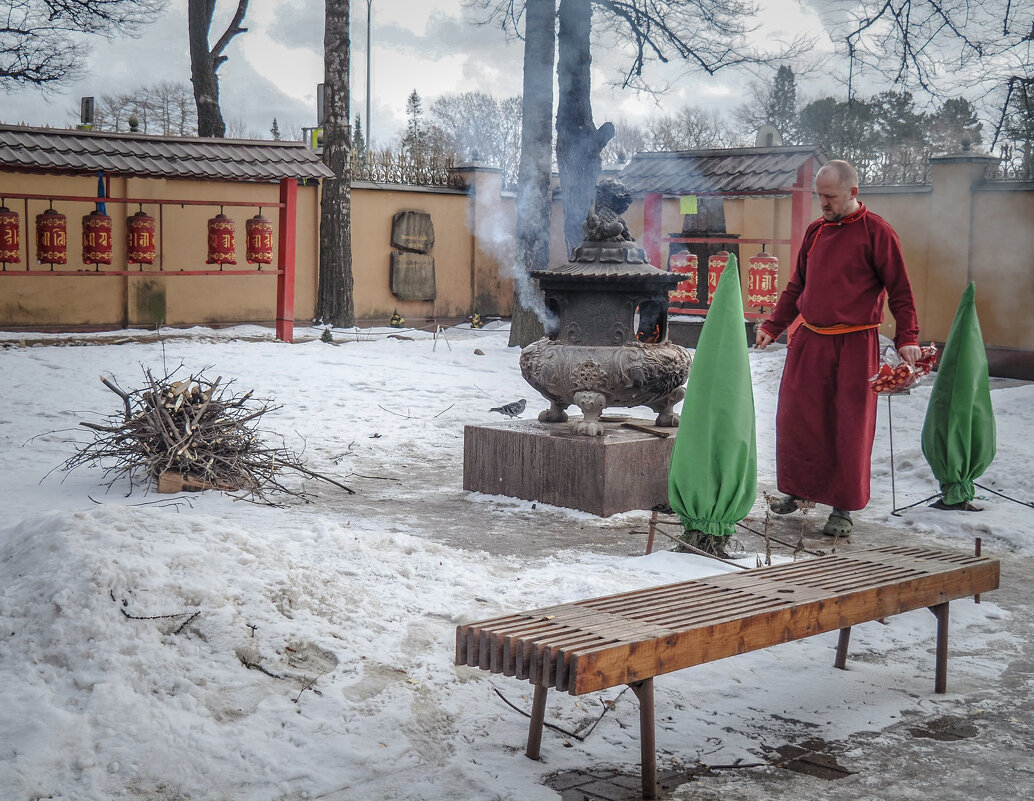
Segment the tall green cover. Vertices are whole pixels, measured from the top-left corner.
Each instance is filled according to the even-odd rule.
[[[996,451],[996,427],[991,403],[986,353],[975,305],[975,285],[971,282],[963,294],[941,357],[922,432],[922,451],[940,485],[944,504],[949,506],[971,502],[975,494],[974,482],[993,461]]]
[[[757,466],[755,413],[737,260],[731,253],[700,334],[689,378],[669,470],[669,504],[680,518],[685,529],[698,531],[714,536],[728,536],[735,532],[735,524],[748,515],[755,501],[757,489]]]

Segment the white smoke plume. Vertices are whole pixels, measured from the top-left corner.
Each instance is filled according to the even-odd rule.
[[[518,263],[515,228],[516,224],[514,208],[499,198],[493,198],[488,206],[483,203],[477,206],[476,230],[472,231],[478,248],[490,254],[514,281],[517,294],[523,307],[535,314],[547,332],[556,330],[560,322],[555,313],[546,306],[544,298],[536,283]]]

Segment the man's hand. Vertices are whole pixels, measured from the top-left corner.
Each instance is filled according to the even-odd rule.
[[[914,368],[921,355],[921,348],[917,345],[904,345],[899,350],[899,354],[903,361],[907,363],[910,367]]]
[[[755,347],[759,349],[763,349],[765,348],[774,341],[772,337],[761,328],[759,327],[756,333],[756,338]]]

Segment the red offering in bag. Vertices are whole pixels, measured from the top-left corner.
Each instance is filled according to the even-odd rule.
[[[881,356],[881,362],[878,372],[870,378],[870,385],[876,394],[895,394],[905,392],[916,386],[922,378],[926,377],[931,372],[936,360],[937,350],[932,341],[929,346],[921,348],[921,354],[913,369],[901,359],[894,348],[890,347],[885,348]]]

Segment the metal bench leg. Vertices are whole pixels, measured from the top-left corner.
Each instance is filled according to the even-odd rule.
[[[526,750],[526,756],[535,760],[539,759],[542,736],[544,725],[544,716],[548,687],[536,685]]]
[[[850,636],[851,631],[851,627],[840,628],[840,632],[835,659],[834,666],[839,669],[846,670],[846,661]]]
[[[629,685],[638,698],[640,710],[641,746],[641,767],[643,798],[649,801],[657,798],[655,726],[653,679],[649,678]]]
[[[935,680],[935,693],[941,694],[946,693],[948,642],[949,603],[945,602],[928,608],[937,616],[937,634]]]

